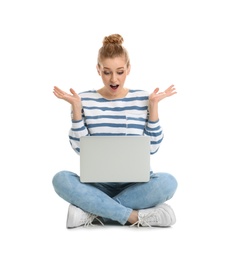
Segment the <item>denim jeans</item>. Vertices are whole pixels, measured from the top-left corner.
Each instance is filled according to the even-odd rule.
[[[170,199],[175,193],[177,186],[177,181],[170,173],[156,173],[150,172],[150,178],[149,182],[141,183],[84,183],[80,182],[80,177],[75,173],[68,171],[62,171],[53,176],[53,185],[57,194],[66,201],[82,209],[87,212],[91,213],[104,219],[108,219],[119,222],[123,225],[127,222],[132,210],[136,210],[153,207]]]

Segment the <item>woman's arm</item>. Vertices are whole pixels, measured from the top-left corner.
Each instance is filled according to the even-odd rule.
[[[150,136],[150,146],[151,154],[153,154],[157,152],[159,148],[164,136],[162,128],[159,122],[158,107],[158,105],[159,101],[165,98],[173,95],[176,94],[175,90],[174,85],[172,85],[163,92],[159,92],[159,88],[156,88],[153,93],[149,96],[149,106],[148,104],[149,110],[148,121],[146,126],[145,129],[144,134]]]
[[[69,140],[71,145],[75,152],[79,154],[80,152],[80,137],[86,135],[88,135],[88,131],[86,127],[82,118],[82,104],[80,96],[72,89],[70,89],[71,94],[67,93],[55,86],[53,92],[56,97],[64,100],[71,104],[72,111],[71,114],[72,121],[72,125],[69,131]]]
[[[175,85],[172,85],[163,92],[159,92],[159,88],[156,88],[153,93],[149,96],[149,120],[154,122],[158,120],[159,119],[158,112],[158,105],[159,101],[160,101],[165,98],[173,95],[177,93],[176,92],[174,86]]]
[[[76,153],[79,154],[80,154],[80,137],[88,135],[88,131],[85,125],[83,120],[77,120],[79,121],[72,120],[72,125],[69,131],[69,139],[71,146]]]
[[[58,88],[59,87],[54,86],[54,88],[53,92],[56,97],[60,99],[62,99],[66,101],[71,104],[72,110],[73,111],[72,115],[72,119],[75,121],[81,120],[82,119],[82,115],[81,110],[82,112],[82,106],[81,99],[77,93],[71,88],[70,90],[71,94],[69,94]]]

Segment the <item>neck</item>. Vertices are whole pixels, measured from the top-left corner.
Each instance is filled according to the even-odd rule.
[[[113,94],[115,93],[111,94],[110,92],[106,91],[105,87],[102,88],[96,91],[105,98],[108,99],[112,100],[116,99],[123,98],[128,94],[129,90],[130,89],[124,88],[122,88],[120,92]]]

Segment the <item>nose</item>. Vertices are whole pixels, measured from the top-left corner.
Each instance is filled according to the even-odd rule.
[[[114,82],[112,83],[116,82],[117,79],[117,75],[114,73],[113,72],[111,78],[111,82]]]

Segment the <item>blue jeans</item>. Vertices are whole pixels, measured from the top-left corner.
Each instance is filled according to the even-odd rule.
[[[150,178],[149,182],[143,183],[84,183],[80,182],[80,177],[75,173],[67,171],[62,171],[53,176],[53,185],[57,194],[66,201],[84,210],[97,216],[119,222],[123,225],[127,222],[132,210],[136,210],[153,207],[170,199],[175,193],[177,186],[177,181],[173,176],[167,173],[150,173]]]

